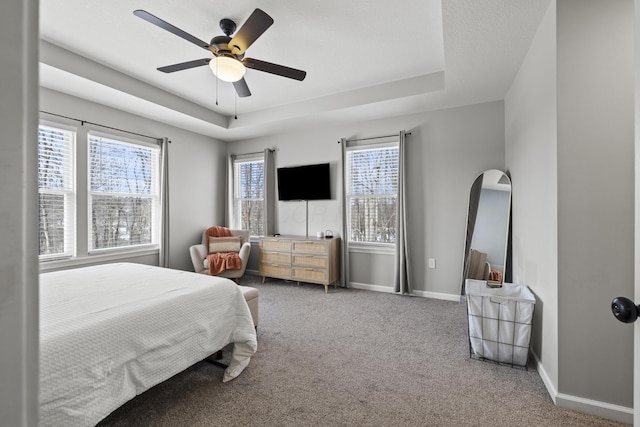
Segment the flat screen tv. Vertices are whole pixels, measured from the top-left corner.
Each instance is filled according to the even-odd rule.
[[[331,199],[330,182],[330,163],[324,163],[322,164],[305,165],[294,167],[285,167],[277,169],[278,190],[278,199],[282,201],[309,200],[324,200]]]

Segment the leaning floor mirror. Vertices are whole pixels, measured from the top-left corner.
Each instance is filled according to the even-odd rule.
[[[504,281],[506,269],[511,197],[511,179],[503,172],[493,168],[482,173],[474,180],[470,190],[465,248],[462,279],[462,287],[461,294],[465,294],[465,283],[466,279],[486,280],[488,286],[500,287]]]

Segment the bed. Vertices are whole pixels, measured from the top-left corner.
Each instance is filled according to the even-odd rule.
[[[118,263],[40,274],[40,426],[92,426],[130,399],[232,343],[231,358],[222,378],[225,382],[236,378],[248,365],[251,357],[257,349],[256,333],[248,306],[238,286],[229,279],[139,264]]]

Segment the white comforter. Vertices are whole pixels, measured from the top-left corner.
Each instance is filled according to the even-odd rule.
[[[128,400],[234,342],[232,359],[222,381],[233,379],[242,372],[257,349],[256,333],[248,306],[236,284],[227,279],[139,264],[119,263],[41,274],[40,279],[40,426],[93,426]]]

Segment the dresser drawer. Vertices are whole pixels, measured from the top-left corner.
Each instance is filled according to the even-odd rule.
[[[292,267],[292,279],[299,281],[308,282],[327,283],[329,278],[328,271],[327,269],[318,269],[310,268]]]
[[[266,251],[270,251],[291,252],[291,240],[285,239],[261,239],[260,242],[260,248]]]
[[[292,256],[293,260],[293,265],[296,266],[312,267],[325,269],[329,267],[329,257],[325,256],[319,256],[304,254],[295,254]]]
[[[296,253],[304,253],[311,254],[328,255],[329,253],[329,246],[326,242],[318,241],[294,241],[292,245],[292,251]]]
[[[269,264],[261,263],[259,270],[261,276],[278,277],[286,278],[286,279],[290,278],[291,274],[291,270],[290,266],[284,265],[273,264]]]
[[[287,265],[291,264],[291,257],[290,253],[274,252],[262,251],[261,256],[261,262],[275,264],[287,264]]]

